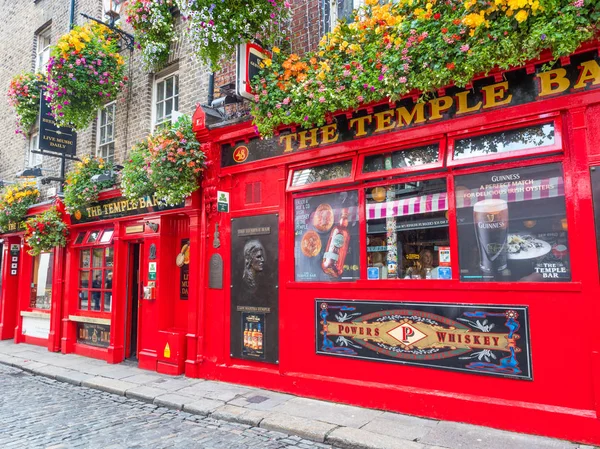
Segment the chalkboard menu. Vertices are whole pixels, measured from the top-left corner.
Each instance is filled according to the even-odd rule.
[[[300,282],[323,281],[328,282],[351,281],[358,279],[360,274],[359,265],[358,191],[347,191],[335,193],[294,199],[295,250],[295,280]]]

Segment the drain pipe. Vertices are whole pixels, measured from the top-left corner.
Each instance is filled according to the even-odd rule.
[[[214,89],[215,73],[211,72],[209,76],[208,85],[207,106],[212,106],[212,103],[214,99]]]
[[[74,25],[75,17],[75,0],[71,0],[70,5],[69,27],[69,29],[72,29]]]

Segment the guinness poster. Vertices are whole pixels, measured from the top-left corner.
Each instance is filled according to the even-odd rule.
[[[278,234],[279,220],[276,214],[236,218],[231,220],[231,351],[232,357],[265,361],[278,364],[278,281]]]
[[[532,380],[528,309],[524,306],[405,303],[316,299],[316,330],[317,354],[397,363],[496,376]]]

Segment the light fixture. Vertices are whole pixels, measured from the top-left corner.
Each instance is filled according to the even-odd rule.
[[[95,183],[110,181],[114,179],[115,173],[112,171],[106,171],[100,174],[97,174],[91,177],[91,181]]]
[[[110,21],[108,25],[112,27],[120,17],[122,8],[124,1],[122,0],[103,0],[103,8],[105,16],[109,17]]]
[[[23,171],[16,173],[16,177],[20,179],[27,178],[34,178],[41,177],[42,175],[42,169],[38,167],[32,168],[28,167],[29,168],[25,168]]]

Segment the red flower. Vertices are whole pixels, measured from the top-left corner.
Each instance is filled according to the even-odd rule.
[[[453,22],[454,25],[459,25],[461,23],[460,19],[454,19]]]
[[[38,231],[43,232],[45,228],[46,227],[44,223],[40,222],[37,225],[37,227]]]
[[[435,13],[434,16],[433,16],[435,20],[439,20],[441,18],[441,14],[439,13]]]
[[[442,28],[441,31],[444,35],[445,34],[448,32],[448,29],[446,28]]]
[[[455,67],[455,65],[452,61],[450,64],[449,62],[446,66],[449,70],[453,70]]]

